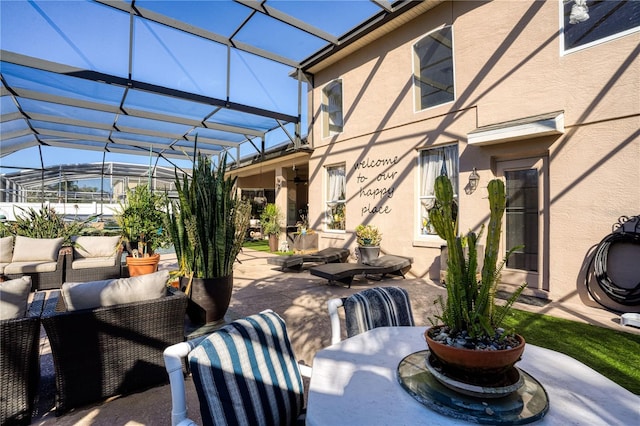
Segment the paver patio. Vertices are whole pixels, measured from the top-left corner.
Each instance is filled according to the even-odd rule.
[[[296,355],[303,363],[311,365],[316,352],[330,344],[330,324],[326,306],[329,299],[336,297],[344,297],[369,287],[396,285],[406,289],[410,296],[416,325],[429,325],[427,318],[433,313],[433,300],[440,294],[444,294],[444,289],[428,279],[410,277],[394,277],[379,281],[367,280],[357,276],[350,289],[342,286],[328,286],[326,280],[310,275],[306,269],[301,272],[282,272],[279,267],[267,264],[267,258],[274,255],[244,248],[234,269],[234,288],[230,309],[226,317],[228,321],[271,308],[285,319]],[[54,374],[50,351],[46,339],[42,340],[41,355],[44,399],[38,404],[38,412],[32,423],[39,425],[170,425],[171,402],[170,389],[167,385],[77,410],[57,418],[53,412]],[[556,316],[640,334],[640,329],[619,326],[618,315],[593,307],[582,305],[561,305],[555,301],[542,306],[518,303],[517,308]],[[199,415],[196,395],[191,382],[187,379],[187,395],[191,418],[198,421]],[[175,258],[163,255],[162,268],[174,268]]]

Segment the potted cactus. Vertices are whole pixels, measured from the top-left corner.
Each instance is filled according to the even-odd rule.
[[[478,234],[470,232],[464,237],[458,235],[457,219],[453,219],[454,196],[451,183],[447,176],[439,176],[435,183],[436,205],[429,213],[430,220],[439,236],[448,243],[448,267],[446,281],[447,296],[446,300],[441,296],[435,301],[441,311],[430,320],[433,326],[424,333],[431,353],[442,365],[467,377],[486,378],[489,383],[493,378],[507,373],[520,358],[526,341],[512,330],[503,330],[502,324],[513,304],[525,287],[526,283],[517,288],[503,305],[496,303],[496,291],[502,268],[510,254],[519,247],[510,249],[503,260],[499,260],[499,250],[501,225],[506,203],[504,183],[497,178],[488,183],[490,212],[481,277],[477,279],[478,251],[478,242],[484,230],[484,224]],[[466,249],[462,246],[466,239]]]

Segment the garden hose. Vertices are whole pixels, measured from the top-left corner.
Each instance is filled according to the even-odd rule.
[[[607,270],[607,263],[609,251],[612,245],[618,243],[628,243],[640,245],[640,233],[634,232],[615,232],[605,237],[599,244],[596,249],[592,262],[594,269],[594,276],[599,286],[606,295],[612,300],[622,305],[633,306],[640,304],[640,281],[634,288],[623,288],[615,284],[608,275]],[[589,286],[589,275],[587,274],[586,282],[587,288],[592,297],[600,304],[604,306],[593,294]]]

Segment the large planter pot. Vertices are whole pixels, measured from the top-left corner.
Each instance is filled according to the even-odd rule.
[[[131,256],[127,256],[126,261],[127,266],[129,275],[131,277],[153,273],[157,271],[160,258],[160,254],[156,254],[146,257],[140,257],[136,258]]]
[[[190,294],[187,309],[187,313],[191,321],[195,324],[204,324],[219,321],[223,319],[229,307],[233,286],[233,274],[228,276],[216,278],[193,278],[191,285]],[[189,281],[189,277],[180,277],[180,288],[185,289]]]
[[[358,249],[359,254],[358,258],[358,262],[362,264],[368,264],[372,261],[378,258],[380,251],[380,246],[359,246]]]
[[[278,251],[279,240],[279,236],[275,234],[270,234],[269,237],[269,248],[271,252],[275,252]]]
[[[460,376],[467,376],[473,378],[477,378],[483,376],[488,377],[490,376],[497,377],[506,373],[519,361],[525,348],[525,339],[519,335],[515,335],[521,344],[511,349],[495,350],[480,350],[461,348],[447,345],[434,340],[430,335],[429,330],[424,333],[427,344],[431,353],[444,367]]]

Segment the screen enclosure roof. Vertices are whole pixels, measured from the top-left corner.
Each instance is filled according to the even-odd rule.
[[[10,167],[12,154],[27,149],[38,149],[43,168],[42,147],[66,148],[142,156],[140,162],[144,164],[150,156],[169,164],[192,159],[196,150],[210,156],[228,153],[227,162],[239,164],[241,158],[254,157],[280,144],[290,144],[296,149],[304,146],[307,126],[306,107],[307,85],[312,79],[311,72],[323,62],[339,57],[398,21],[398,16],[440,3],[434,0],[425,2],[372,0],[332,1],[223,0],[197,1],[98,0],[54,1],[31,0],[2,2],[0,6],[0,113],[0,167]]]

